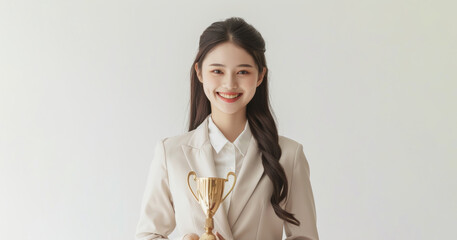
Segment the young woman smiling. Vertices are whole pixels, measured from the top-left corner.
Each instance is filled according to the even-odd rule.
[[[277,240],[282,238],[284,228],[287,239],[304,239],[315,240],[319,239],[316,223],[316,211],[310,179],[310,169],[301,144],[294,140],[278,134],[276,124],[270,109],[268,87],[268,70],[265,57],[265,41],[256,29],[241,18],[234,17],[211,24],[200,36],[199,50],[191,68],[191,103],[189,131],[181,135],[164,138],[157,143],[150,169],[142,203],[140,219],[137,226],[136,239],[140,240],[159,239],[168,239],[168,235],[177,227],[183,235],[180,239],[199,239],[205,225],[206,216],[187,187],[186,176],[191,171],[195,171],[199,177],[226,177],[227,172],[232,171],[238,176],[233,191],[223,203],[214,217],[214,228],[218,239],[254,240]]]

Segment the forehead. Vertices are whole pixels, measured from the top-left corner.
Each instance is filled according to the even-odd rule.
[[[203,62],[203,65],[208,65],[214,63],[218,63],[226,65],[228,67],[232,67],[236,66],[240,64],[248,64],[255,65],[254,60],[248,52],[242,48],[230,42],[226,42],[220,44],[215,47],[209,52],[207,54]]]

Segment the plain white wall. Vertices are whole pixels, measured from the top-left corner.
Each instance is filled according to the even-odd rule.
[[[354,1],[285,1],[280,2],[252,1],[100,1],[23,1],[1,0],[0,5],[0,239],[75,239],[108,240],[133,239],[154,144],[158,139],[187,132],[189,105],[189,73],[202,31],[213,22],[239,15],[259,30],[266,40],[272,105],[277,118],[280,133],[302,143],[309,162],[318,218],[318,228],[321,239],[400,240],[457,239],[455,228],[457,221],[457,26],[456,1]]]

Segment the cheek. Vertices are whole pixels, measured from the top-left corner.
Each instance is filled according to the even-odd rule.
[[[204,82],[203,89],[204,87],[204,91],[208,98],[212,97],[215,90],[215,85],[210,82]]]
[[[248,81],[244,81],[244,86],[242,86],[246,89],[249,89],[251,91],[255,91],[257,83],[257,79],[253,77],[254,78],[246,79]]]
[[[248,82],[246,82],[246,84],[244,88],[247,89],[249,96],[249,97],[251,100],[254,95],[255,95],[257,88],[257,83],[256,79],[250,79],[250,81]]]

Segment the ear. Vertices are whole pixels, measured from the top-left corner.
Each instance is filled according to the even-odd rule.
[[[197,77],[200,82],[203,83],[202,81],[201,72],[199,68],[198,67],[198,62],[196,62],[194,66],[194,68],[196,72]]]
[[[256,87],[258,87],[263,81],[263,79],[265,75],[267,69],[265,68],[267,67],[263,67],[262,73],[260,74],[259,75],[259,80],[258,78]]]

